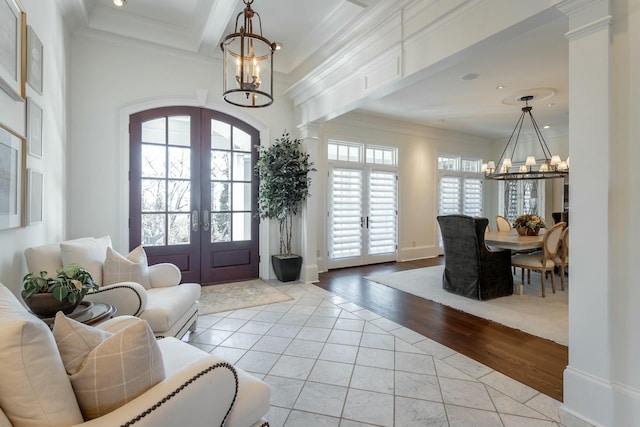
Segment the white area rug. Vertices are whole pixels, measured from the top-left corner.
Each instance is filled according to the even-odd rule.
[[[199,314],[203,315],[274,303],[292,300],[293,298],[260,279],[223,284],[202,286],[201,296],[199,300]]]
[[[546,279],[546,298],[541,298],[540,273],[532,272],[530,285],[524,285],[525,295],[513,295],[485,301],[478,301],[445,291],[442,287],[442,277],[444,266],[437,266],[384,274],[376,274],[365,278],[456,309],[518,329],[536,336],[548,339],[564,345],[568,345],[568,286],[565,291],[560,291],[560,278],[556,276],[556,294],[552,294],[550,278]],[[514,284],[520,284],[520,269],[514,277]]]

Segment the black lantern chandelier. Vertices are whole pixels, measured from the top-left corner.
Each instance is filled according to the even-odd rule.
[[[261,19],[258,13],[251,9],[252,0],[243,0],[246,6],[244,10],[237,15],[235,27],[235,32],[226,36],[221,44],[223,55],[223,96],[226,101],[234,105],[251,108],[264,107],[273,104],[273,54],[276,49],[276,44],[271,42],[262,36],[262,30]],[[253,20],[257,16],[259,34],[254,34]],[[242,27],[238,27],[241,15],[243,18]]]
[[[542,134],[531,112],[532,108],[527,103],[535,97],[529,95],[521,97],[519,100],[525,102],[521,115],[497,163],[498,167],[496,169],[496,162],[490,161],[482,165],[482,171],[485,175],[485,179],[498,180],[516,180],[539,179],[562,178],[566,177],[569,172],[569,157],[564,161],[557,155],[552,155]],[[537,138],[543,153],[544,158],[538,159],[533,155],[526,156],[526,160],[519,162],[513,162],[512,160],[515,153],[523,123],[527,114],[530,119]],[[511,150],[507,153],[511,146]]]

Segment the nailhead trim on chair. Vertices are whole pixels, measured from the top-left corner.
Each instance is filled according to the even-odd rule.
[[[221,367],[229,369],[233,373],[235,381],[235,391],[233,399],[230,406],[221,423],[221,427],[224,425],[235,402],[238,392],[238,378],[236,370],[231,364],[224,362],[220,362],[213,365],[195,375],[161,400],[145,411],[126,423],[121,425],[121,427],[127,427],[131,426],[145,417],[175,396],[189,385],[206,374],[216,369]],[[261,425],[265,427],[265,424]],[[266,423],[267,427],[268,423]]]
[[[135,295],[138,299],[138,308],[135,313],[134,316],[138,316],[142,307],[142,300],[139,294],[131,286],[123,285],[117,285],[119,286],[114,286],[108,289],[99,289],[96,291],[92,292],[88,295],[97,293],[106,292],[111,291],[109,290],[120,288],[124,288],[131,289]]]

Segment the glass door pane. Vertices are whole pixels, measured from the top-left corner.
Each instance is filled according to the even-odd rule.
[[[146,246],[160,246],[186,244],[190,244],[191,198],[191,180],[190,116],[168,116],[141,122],[141,161],[139,167],[141,174],[141,243]]]
[[[244,131],[218,120],[211,120],[211,215],[212,219],[211,236],[211,242],[239,241],[251,239],[251,213],[253,196],[252,189],[251,136]]]

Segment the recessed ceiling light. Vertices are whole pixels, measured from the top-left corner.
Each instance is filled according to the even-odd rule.
[[[555,105],[553,103],[549,103],[545,105],[548,107],[551,107]]]
[[[544,125],[543,127],[544,129],[548,129],[552,126],[548,125]]]
[[[118,7],[122,7],[124,4],[126,0],[113,0],[113,4]]]
[[[504,88],[504,86],[500,85],[495,88],[499,90],[505,89]]]
[[[474,73],[468,73],[470,74],[466,74],[461,77],[462,80],[471,80],[475,79],[479,77],[479,75]]]

